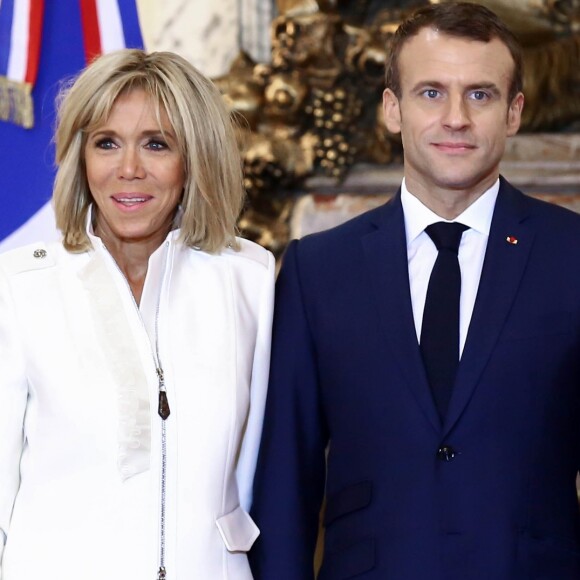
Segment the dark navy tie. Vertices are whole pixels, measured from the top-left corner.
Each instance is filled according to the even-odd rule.
[[[459,303],[461,287],[461,276],[458,258],[458,250],[463,232],[469,228],[459,223],[438,222],[429,226],[425,230],[437,247],[438,255],[429,280],[422,323],[420,346],[422,355],[435,404],[442,420],[445,416],[452,391],[459,360]]]

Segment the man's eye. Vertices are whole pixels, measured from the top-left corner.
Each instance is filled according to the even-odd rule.
[[[438,97],[439,95],[439,91],[435,89],[427,89],[424,91],[424,95],[429,99],[434,99]]]
[[[488,98],[488,94],[484,91],[478,90],[479,91],[474,91],[471,96],[474,100],[479,101],[483,101],[487,99]]]

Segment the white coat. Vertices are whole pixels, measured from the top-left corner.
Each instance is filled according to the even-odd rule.
[[[259,532],[248,514],[267,386],[275,264],[271,253],[243,239],[240,252],[228,249],[216,256],[182,246],[175,230],[151,257],[140,306],[135,303],[124,277],[98,238],[90,236],[95,249],[81,254],[69,254],[60,244],[27,246],[0,256],[0,580],[152,580],[157,577],[160,553],[161,420],[157,413],[158,387],[155,358],[162,362],[171,413],[166,423],[167,461],[165,560],[168,580],[251,580],[246,554]]]

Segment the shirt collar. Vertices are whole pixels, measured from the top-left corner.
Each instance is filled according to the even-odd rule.
[[[407,245],[411,244],[429,225],[442,221],[451,221],[442,218],[427,207],[407,189],[404,178],[401,187],[401,201],[403,208]],[[493,213],[499,189],[499,179],[458,216],[453,221],[459,222],[484,235],[489,235]]]

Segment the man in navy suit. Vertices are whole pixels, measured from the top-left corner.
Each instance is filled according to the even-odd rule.
[[[422,8],[399,28],[393,42],[384,95],[384,113],[388,130],[401,133],[404,150],[404,180],[398,194],[387,204],[334,229],[289,244],[277,286],[270,388],[254,490],[253,516],[262,533],[250,555],[255,580],[312,580],[313,560],[321,503],[326,496],[324,556],[319,580],[576,580],[580,579],[580,518],[575,483],[580,463],[580,215],[525,196],[498,174],[506,138],[518,132],[523,104],[521,53],[515,38],[495,14],[478,4],[442,4]],[[439,252],[426,229],[438,221],[463,223],[457,255],[461,275],[456,366],[444,404],[439,403],[426,365],[421,336],[429,282]]]

